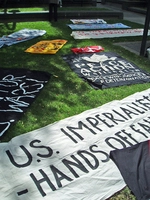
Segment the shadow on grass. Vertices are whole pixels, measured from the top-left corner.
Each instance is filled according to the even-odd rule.
[[[22,28],[37,28],[37,29],[41,27],[48,31],[44,36],[35,38],[29,41],[19,43],[8,47],[6,46],[1,48],[0,51],[1,51],[0,66],[6,68],[24,68],[32,70],[40,70],[48,72],[54,75],[41,92],[38,97],[28,110],[27,112],[21,120],[10,128],[6,134],[8,135],[2,139],[5,140],[9,140],[13,137],[22,133],[44,126],[58,120],[78,113],[84,109],[82,102],[81,104],[81,108],[77,108],[80,110],[72,110],[77,106],[77,102],[81,102],[82,96],[89,88],[88,84],[77,78],[76,74],[72,72],[70,68],[63,60],[61,56],[66,53],[71,53],[70,48],[72,45],[69,40],[71,39],[69,28],[65,25],[66,29],[62,32],[61,28],[62,26],[62,22],[56,23],[41,22],[39,26],[39,23],[16,23],[16,27],[14,33]],[[24,52],[27,48],[36,43],[42,40],[52,40],[54,39],[67,39],[67,44],[59,50],[57,54],[53,55],[33,54]],[[10,33],[10,31],[3,23],[2,34],[6,35]],[[73,41],[73,44],[76,45],[76,42]],[[60,23],[61,27],[58,27]]]

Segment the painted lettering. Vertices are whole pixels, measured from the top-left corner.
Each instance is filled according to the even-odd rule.
[[[25,161],[26,162],[19,164],[21,163],[17,163],[17,160],[16,162],[13,156],[9,150],[6,151],[6,153],[8,157],[10,160],[10,161],[15,167],[20,168],[26,167],[30,165],[32,161],[32,156],[28,150],[22,145],[20,147],[25,154],[26,156],[27,161]],[[24,159],[25,160],[25,156]]]

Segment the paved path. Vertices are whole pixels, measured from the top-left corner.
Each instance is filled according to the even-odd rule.
[[[145,14],[141,14],[129,11],[123,10],[122,10],[121,5],[112,3],[100,4],[102,3],[97,3],[97,7],[111,9],[109,10],[116,11],[122,11],[122,13],[123,11],[124,19],[129,21],[138,23],[144,25],[145,23]]]
[[[123,13],[123,19],[126,20],[137,23],[143,25],[143,29],[144,27],[146,18],[146,14],[142,14],[133,12],[131,11],[123,10],[120,4],[108,3],[105,4],[97,3],[97,7],[111,9],[109,10],[116,11],[122,11]],[[138,42],[128,42],[130,43],[125,42],[116,44],[119,45],[132,52],[138,54],[136,55],[140,55],[141,45],[142,45],[141,41],[136,41]],[[145,48],[145,52],[146,54],[146,50],[150,45],[150,41],[146,41]]]

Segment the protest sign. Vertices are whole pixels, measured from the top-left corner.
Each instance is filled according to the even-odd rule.
[[[29,200],[33,199],[40,200],[77,200],[81,199],[88,200],[104,200],[123,188],[125,183],[117,167],[109,156],[111,150],[126,148],[136,144],[142,141],[147,141],[150,137],[149,131],[150,121],[150,89],[133,94],[120,101],[116,100],[99,107],[89,110],[77,115],[59,121],[44,127],[16,137],[9,142],[0,144],[0,187],[1,191],[0,196],[2,200]]]

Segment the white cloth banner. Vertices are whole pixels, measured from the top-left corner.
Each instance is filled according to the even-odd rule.
[[[102,19],[70,19],[70,21],[74,24],[87,24],[100,23],[100,24],[107,23],[107,22]]]
[[[72,31],[71,36],[75,39],[89,39],[104,38],[108,38],[121,37],[142,36],[143,34],[143,29],[120,29],[122,30],[118,29],[120,30],[100,30],[84,31]],[[148,32],[148,35],[150,35],[150,29]]]
[[[150,89],[141,92],[136,93],[120,101],[116,100],[99,107],[86,111],[78,115],[68,118],[34,131],[15,137],[9,143],[0,143],[0,199],[5,200],[65,200],[104,200],[123,188],[125,184],[121,175],[117,167],[109,157],[110,150],[119,149],[134,145],[140,142],[148,140],[150,137],[149,126],[150,128]]]

